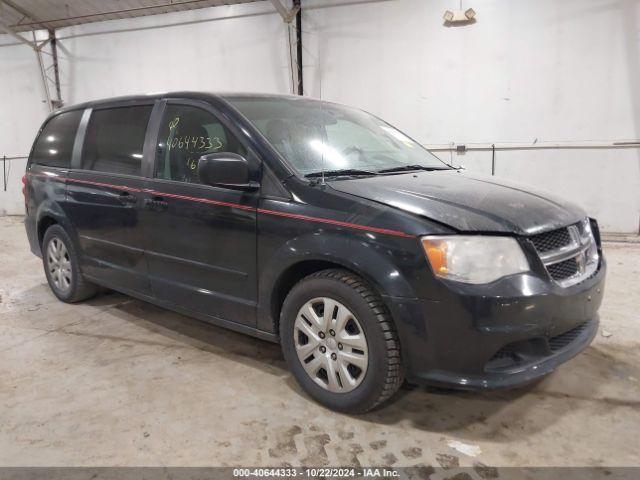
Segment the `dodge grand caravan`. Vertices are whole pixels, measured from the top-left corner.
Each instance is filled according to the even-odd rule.
[[[467,173],[447,165],[388,123],[360,110],[301,97],[254,95],[215,95],[187,92],[90,102],[56,111],[44,122],[31,151],[24,182],[27,233],[32,251],[43,258],[46,277],[53,292],[61,301],[76,302],[92,296],[101,285],[211,323],[280,343],[287,363],[303,389],[321,404],[342,412],[365,412],[388,400],[404,381],[472,389],[511,387],[538,379],[588,346],[595,335],[604,286],[605,265],[596,221],[570,203],[489,177]]]

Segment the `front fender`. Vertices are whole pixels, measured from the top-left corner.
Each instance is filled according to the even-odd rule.
[[[362,235],[347,237],[343,234],[334,234],[327,232],[314,232],[291,238],[270,254],[268,259],[260,263],[258,328],[262,330],[274,331],[276,322],[271,313],[271,298],[280,278],[297,265],[311,261],[322,261],[337,265],[355,272],[373,285],[381,295],[397,297],[416,297],[415,291],[400,270],[398,265],[415,256],[408,242],[415,243],[415,239],[384,239],[379,242],[365,241]]]

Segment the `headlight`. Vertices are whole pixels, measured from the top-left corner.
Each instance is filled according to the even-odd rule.
[[[488,236],[477,235],[471,236],[456,235],[454,236],[430,236],[422,238],[422,244],[428,259],[435,274],[441,277],[466,283],[479,284],[491,282],[507,275],[528,271],[529,264],[521,248],[516,239],[510,237]]]

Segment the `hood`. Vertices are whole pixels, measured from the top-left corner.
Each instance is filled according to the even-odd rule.
[[[492,177],[455,170],[436,171],[424,171],[346,180],[336,180],[328,182],[335,190],[385,204],[447,225],[459,231],[504,232],[529,235],[569,225],[585,218],[586,212],[572,204],[526,187]]]

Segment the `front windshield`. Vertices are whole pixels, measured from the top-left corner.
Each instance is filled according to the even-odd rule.
[[[233,97],[228,99],[267,139],[276,150],[302,175],[311,175],[326,172],[354,171],[352,173],[379,173],[390,169],[417,168],[447,168],[449,167],[420,145],[389,124],[361,110],[305,98],[261,98]]]

